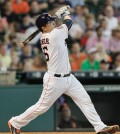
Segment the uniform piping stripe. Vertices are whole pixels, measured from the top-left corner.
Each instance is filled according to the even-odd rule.
[[[23,120],[36,111],[40,108],[43,103],[44,100],[48,89],[48,83],[49,85],[50,76],[47,83],[46,91],[45,92],[45,96],[44,94],[43,99],[41,103],[36,110],[31,113],[22,119]]]

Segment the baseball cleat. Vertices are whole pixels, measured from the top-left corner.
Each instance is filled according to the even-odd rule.
[[[8,126],[12,134],[20,134],[21,130],[20,132],[20,129],[16,129],[16,128],[12,126],[10,122],[8,122]]]
[[[108,126],[99,131],[97,134],[113,134],[117,132],[118,130],[119,132],[119,126],[118,125],[114,125],[112,126]]]

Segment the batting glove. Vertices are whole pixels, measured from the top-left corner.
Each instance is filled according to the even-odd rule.
[[[59,18],[63,18],[65,16],[70,15],[70,14],[69,10],[70,6],[66,6],[61,8],[54,14]]]

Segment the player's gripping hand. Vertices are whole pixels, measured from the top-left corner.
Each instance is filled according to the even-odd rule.
[[[62,17],[66,16],[70,15],[69,8],[70,10],[70,6],[65,6],[61,8],[54,14],[59,18],[64,18]]]

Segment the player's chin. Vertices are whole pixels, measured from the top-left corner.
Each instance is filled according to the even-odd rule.
[[[56,23],[54,21],[53,23],[54,29],[56,27]]]

